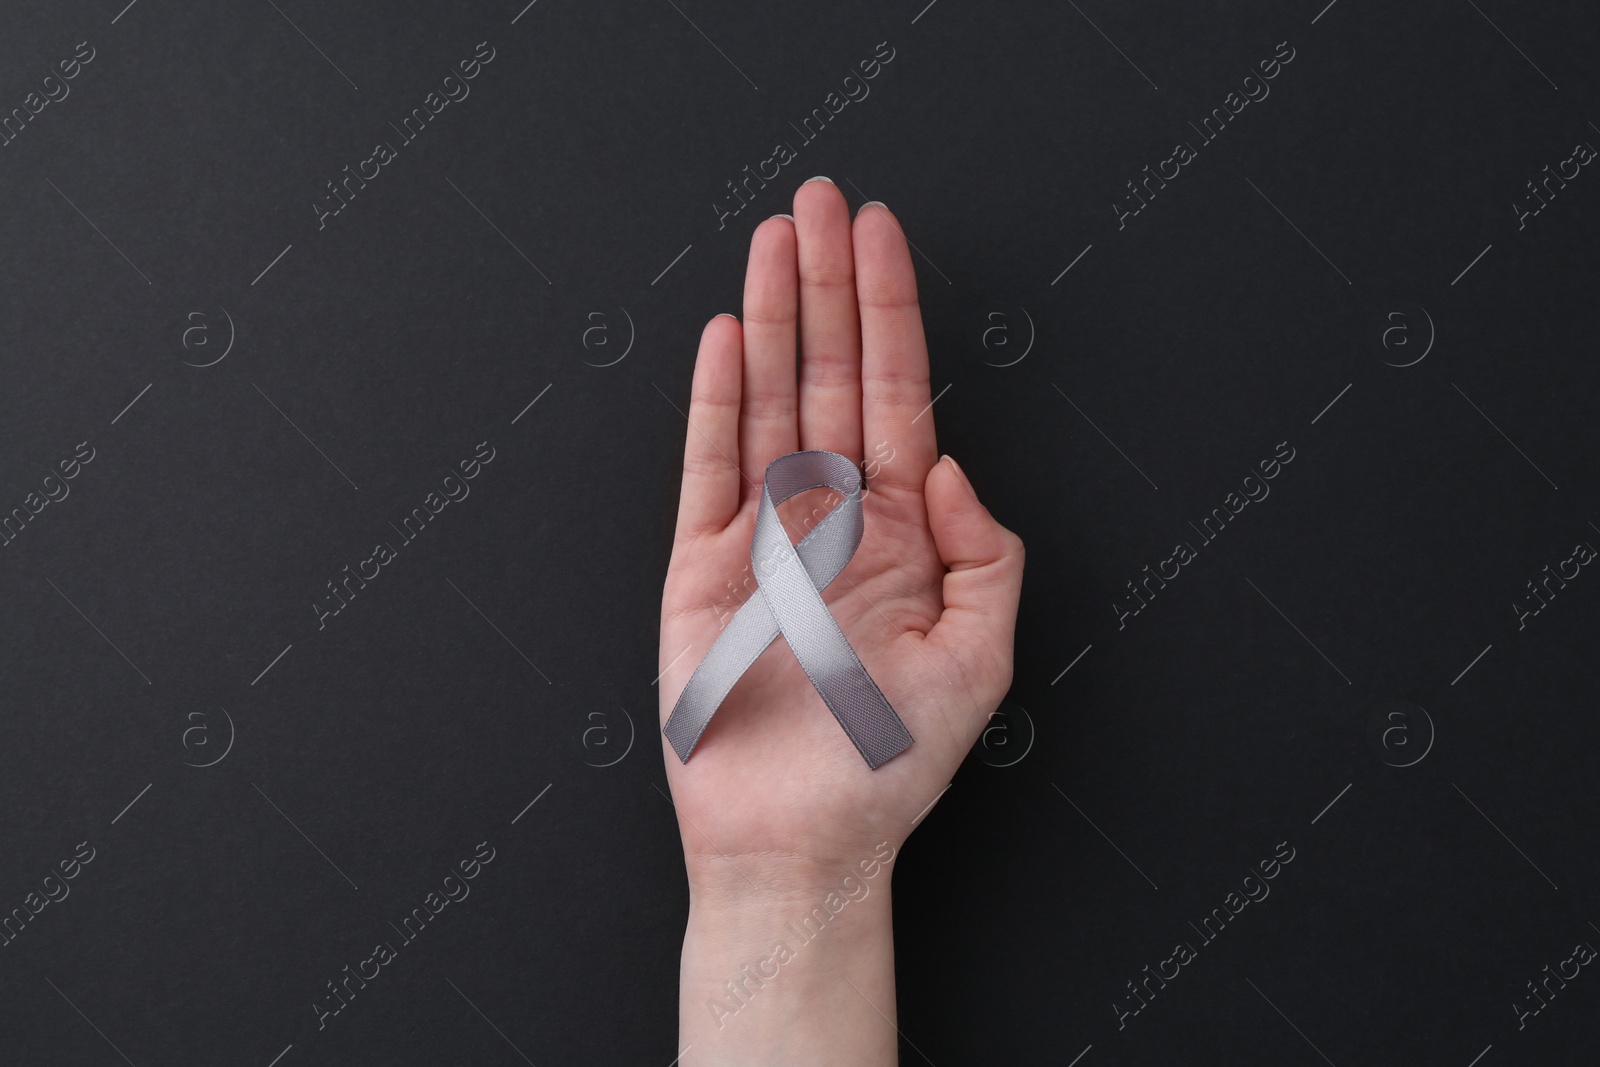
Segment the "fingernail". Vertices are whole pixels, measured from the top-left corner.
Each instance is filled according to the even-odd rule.
[[[737,322],[737,316],[732,313],[725,313],[720,313],[713,317],[727,317],[734,318]]]
[[[886,211],[888,210],[886,206],[883,202],[874,200],[865,203],[857,210],[857,215],[865,211],[868,207],[876,206]]]
[[[803,184],[808,184],[811,182],[822,181],[827,182],[830,184],[834,184],[830,178],[822,175],[820,175],[807,179]]]
[[[780,217],[787,219],[793,223],[794,219],[792,215],[785,213],[777,213],[770,217],[775,218]]]
[[[960,466],[950,455],[946,454],[941,457],[943,461],[948,461],[973,499],[977,499],[976,494],[969,480]]]

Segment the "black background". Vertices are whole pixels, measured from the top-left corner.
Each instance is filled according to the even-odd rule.
[[[8,1064],[669,1063],[676,1054],[676,973],[687,894],[655,726],[659,594],[670,545],[694,344],[708,316],[738,309],[749,233],[813,173],[893,208],[915,243],[941,441],[1028,549],[1013,693],[895,866],[900,1029],[905,1063],[1593,1063],[1600,979],[1584,971],[1519,1029],[1515,1004],[1581,942],[1597,943],[1594,684],[1600,582],[1587,567],[1519,630],[1514,602],[1600,530],[1594,491],[1597,185],[1588,165],[1519,229],[1528,182],[1599,139],[1593,10],[1575,2],[1000,4],[407,4],[11,2],[0,31],[0,114],[8,114],[85,40],[95,57],[0,153],[1,513],[10,515],[82,441],[95,458],[1,550],[5,653],[0,665],[0,914],[10,914],[85,840],[95,858],[0,951],[0,1060]],[[370,986],[319,1031],[312,1004],[483,840],[495,860]],[[320,630],[313,602],[485,440],[496,458],[365,590]],[[484,40],[495,58],[345,209],[319,229],[313,203]],[[1283,441],[1295,458],[1210,545],[1190,530]],[[1295,857],[1212,945],[1190,931],[1284,841]],[[1211,144],[1191,130],[1283,42],[1295,57]],[[792,129],[883,43],[895,56],[811,143]],[[723,226],[714,205],[781,140],[800,157]],[[1120,629],[1114,605],[1181,540],[1199,556]],[[1196,159],[1121,229],[1114,204],[1185,139]],[[1127,985],[1186,939],[1199,957],[1137,1015]]]

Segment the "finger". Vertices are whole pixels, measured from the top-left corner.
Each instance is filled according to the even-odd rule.
[[[768,465],[779,456],[797,450],[796,328],[798,301],[795,224],[785,216],[775,216],[764,221],[753,234],[745,283],[743,332],[744,342],[742,407],[739,426],[740,462],[747,479],[745,493],[758,496]]]
[[[731,522],[740,505],[742,476],[739,466],[739,421],[741,393],[742,331],[739,321],[729,313],[711,318],[703,331],[692,380],[677,533],[680,540],[724,529]]]
[[[973,686],[972,696],[980,701],[999,701],[1011,685],[1015,627],[1022,581],[1024,550],[1021,538],[998,523],[976,497],[966,477],[948,456],[930,471],[924,488],[930,527],[940,558],[948,570],[942,582],[943,613],[926,638],[954,657]],[[985,715],[993,706],[980,706]]]
[[[801,185],[794,202],[800,290],[799,448],[823,449],[843,454],[859,463],[863,459],[861,419],[861,339],[856,297],[853,245],[849,207],[840,191],[826,178],[814,178]]]
[[[870,202],[857,213],[853,229],[857,295],[860,311],[862,343],[861,378],[864,440],[874,443],[886,440],[896,461],[884,464],[875,478],[876,486],[896,486],[919,493],[937,457],[929,381],[929,366],[914,273],[906,240],[897,221],[881,203]]]

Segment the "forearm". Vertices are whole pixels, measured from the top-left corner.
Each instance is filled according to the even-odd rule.
[[[742,887],[692,894],[680,972],[680,1045],[683,1067],[892,1067],[898,1062],[889,871],[885,869],[869,880],[847,871],[840,874],[849,884],[823,882],[813,889],[780,891]]]

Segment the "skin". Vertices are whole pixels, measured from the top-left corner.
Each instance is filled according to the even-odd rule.
[[[888,1065],[898,1061],[890,895],[893,861],[920,814],[940,795],[1011,685],[1015,623],[1023,571],[1023,543],[989,514],[954,461],[937,453],[927,351],[909,248],[897,219],[880,203],[865,204],[852,221],[846,200],[830,181],[813,179],[798,188],[792,214],[765,220],[752,234],[741,319],[713,317],[703,330],[692,382],[680,506],[661,614],[661,723],[730,615],[729,582],[748,600],[749,552],[766,466],[784,453],[823,448],[866,463],[865,536],[846,569],[821,593],[847,639],[916,741],[875,772],[867,767],[780,636],[743,676],[720,707],[686,765],[663,739],[664,762],[682,837],[691,901],[680,972],[680,1042],[682,1067],[764,1064]],[[794,541],[826,510],[819,490],[779,506]],[[790,928],[825,904],[826,927],[809,942]],[[783,941],[794,958],[763,965]]]

